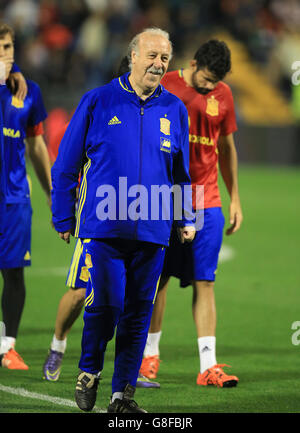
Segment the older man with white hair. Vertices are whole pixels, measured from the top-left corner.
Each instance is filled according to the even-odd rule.
[[[116,339],[114,373],[112,380],[112,395],[107,412],[137,413],[144,412],[133,399],[157,289],[164,260],[165,248],[168,244],[173,220],[173,205],[171,193],[169,203],[159,201],[153,218],[152,211],[152,187],[178,185],[182,191],[190,187],[188,131],[188,116],[184,104],[160,85],[160,81],[167,70],[172,53],[172,46],[167,33],[160,29],[152,28],[139,33],[130,43],[129,54],[130,71],[106,85],[91,91],[84,95],[68,127],[60,145],[58,157],[52,169],[53,189],[52,197],[54,226],[62,239],[68,242],[71,234],[82,240],[81,259],[85,264],[85,269],[81,269],[82,278],[87,281],[81,355],[75,394],[76,402],[81,410],[90,411],[94,407],[107,344],[113,337],[116,328]],[[184,196],[181,218],[176,221],[181,242],[193,240],[195,233],[191,213],[191,193],[188,199]],[[77,215],[75,219],[76,186],[81,168],[83,173],[80,188]],[[151,216],[141,211],[151,204]],[[171,212],[169,218],[164,217],[166,208]],[[107,193],[104,198],[103,187]],[[73,273],[78,272],[74,266]]]

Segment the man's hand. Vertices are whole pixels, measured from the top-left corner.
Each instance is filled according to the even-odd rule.
[[[230,235],[236,232],[240,228],[243,218],[240,202],[239,200],[235,200],[237,201],[233,201],[230,203],[229,212],[230,222],[231,226],[226,230],[226,235]]]
[[[18,99],[23,100],[25,99],[27,94],[28,90],[27,84],[25,79],[21,72],[16,72],[10,74],[8,79],[10,83],[12,90],[13,93]]]
[[[179,239],[182,244],[186,242],[192,242],[195,236],[196,232],[195,227],[193,226],[184,226],[186,227],[178,228],[178,233]]]
[[[1,68],[1,73],[0,80],[4,82],[2,83],[5,84],[5,82],[8,76],[14,62],[14,60],[13,56],[12,56],[2,55],[4,56],[0,56]]]
[[[59,233],[59,237],[67,243],[69,244],[70,242],[70,238],[71,232],[69,231],[65,231],[67,232]]]

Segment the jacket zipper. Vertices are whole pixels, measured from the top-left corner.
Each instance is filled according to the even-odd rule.
[[[144,108],[142,105],[140,108],[140,152],[139,171],[139,183],[137,184],[141,185],[142,167],[142,159],[143,141],[143,124]],[[136,240],[137,238],[137,232],[138,220],[136,220],[135,223],[134,239]]]

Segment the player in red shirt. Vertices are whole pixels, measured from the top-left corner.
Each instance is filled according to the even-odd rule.
[[[171,276],[179,277],[181,286],[193,285],[193,303],[192,310],[197,332],[200,361],[200,371],[197,378],[197,385],[213,385],[221,387],[237,386],[238,380],[237,376],[228,376],[222,369],[226,364],[216,364],[216,310],[214,292],[215,274],[223,235],[224,221],[218,184],[218,165],[226,185],[230,198],[229,220],[231,225],[226,232],[227,236],[239,230],[242,220],[242,213],[238,189],[238,180],[237,155],[234,142],[233,133],[237,130],[232,93],[229,86],[222,81],[231,68],[231,58],[230,51],[225,43],[217,40],[210,40],[202,45],[196,53],[188,68],[167,73],[161,82],[166,89],[180,98],[185,104],[189,114],[190,172],[193,189],[193,206],[199,212],[204,213],[204,224],[202,229],[198,231],[192,245],[181,245],[175,232],[172,233],[153,313],[140,373],[150,379],[156,378],[159,365],[159,345],[168,284]],[[204,185],[204,200],[196,200],[196,185]]]

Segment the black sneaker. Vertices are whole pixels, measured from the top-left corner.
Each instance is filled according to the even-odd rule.
[[[135,391],[135,387],[134,387],[129,384],[127,384],[124,391],[123,398],[124,399],[118,399],[118,398],[109,404],[107,412],[110,413],[148,413],[144,409],[140,408],[137,403],[133,400],[133,398]]]
[[[98,375],[91,374],[80,370],[77,380],[76,388],[75,393],[75,399],[78,406],[81,410],[86,411],[91,411],[95,405],[97,394],[97,390],[100,378]]]

